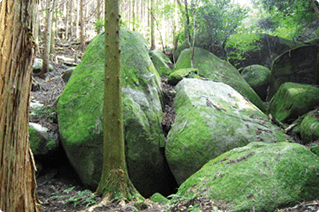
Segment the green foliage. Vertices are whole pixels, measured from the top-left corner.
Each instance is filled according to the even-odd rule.
[[[313,20],[317,19],[316,14],[309,0],[283,0],[279,1],[275,0],[255,0],[255,6],[258,7],[263,6],[263,14],[267,14],[268,17],[274,24],[272,32],[269,34],[273,35],[288,39],[293,40],[300,35],[301,35],[307,30],[307,26],[310,26]],[[258,27],[262,27],[259,21]]]
[[[30,112],[30,117],[33,118],[45,119],[49,122],[52,123],[56,116],[56,107],[53,105],[45,105],[47,106],[39,107],[32,109],[31,114]]]
[[[64,199],[63,202],[66,203],[73,203],[74,208],[75,207],[80,204],[86,207],[97,203],[95,199],[96,195],[94,195],[91,191],[87,189],[82,191],[78,191],[76,195],[69,198],[71,192],[74,190],[75,186],[73,186],[63,191],[64,194],[65,192],[65,195],[58,195],[58,191],[51,194],[51,199]]]
[[[96,20],[96,22],[92,24],[95,26],[95,30],[96,32],[100,32],[104,27],[104,20]]]
[[[78,191],[76,196],[74,196],[64,201],[67,203],[73,203],[74,207],[80,204],[82,205],[86,205],[84,206],[87,207],[89,206],[97,203],[95,199],[95,195],[89,190],[87,189],[83,191]]]
[[[227,41],[227,46],[233,48],[234,50],[230,52],[227,56],[228,56],[228,59],[232,59],[240,61],[241,60],[245,60],[245,58],[241,55],[244,53],[248,51],[256,51],[260,49],[260,47],[256,43],[260,40],[260,36],[257,34],[252,32],[248,32],[244,30],[242,33],[237,33],[230,36]],[[234,64],[237,65],[239,64]]]

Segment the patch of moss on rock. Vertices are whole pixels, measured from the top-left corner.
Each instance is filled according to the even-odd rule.
[[[150,50],[149,54],[156,69],[160,76],[167,75],[171,73],[171,69],[169,66],[169,65],[173,66],[173,65],[169,58],[162,52],[156,49],[151,51]]]
[[[170,202],[170,200],[169,200],[165,197],[159,193],[157,193],[153,194],[150,198],[153,202],[164,204],[169,204]]]
[[[195,78],[196,75],[198,79],[201,76],[198,76],[198,69],[194,69],[190,68],[187,69],[180,69],[175,71],[168,76],[168,83],[172,85],[175,85],[184,78]]]
[[[273,97],[269,103],[268,113],[272,114],[277,120],[281,121],[285,121],[290,123],[299,117],[305,114],[319,105],[319,98],[318,100],[319,92],[319,88],[314,86],[288,82],[281,85],[277,93]]]
[[[30,147],[35,157],[42,156],[42,157],[47,154],[51,151],[55,151],[58,147],[58,141],[51,137],[47,134],[39,132],[31,126],[29,126],[29,139]]]
[[[270,71],[269,69],[263,66],[259,65],[252,65],[247,67],[246,67],[242,70],[241,74],[246,81],[254,90],[259,96],[262,100],[266,100],[267,94],[267,90],[269,85],[271,72]]]
[[[168,185],[167,173],[168,168],[165,164],[165,160],[160,148],[165,139],[161,127],[162,112],[161,101],[162,92],[160,86],[160,78],[149,56],[146,41],[141,35],[121,27],[120,37],[121,41],[121,65],[123,100],[123,107],[127,165],[130,178],[135,186],[143,196],[148,196],[157,191],[165,193],[169,190]],[[63,146],[71,163],[79,175],[84,185],[94,190],[100,181],[103,161],[103,113],[104,73],[104,43],[105,34],[101,33],[92,40],[86,50],[82,61],[75,69],[58,101],[57,110],[61,137]]]
[[[312,152],[318,156],[319,158],[319,145],[315,145],[317,146],[313,146],[310,148],[311,152]]]
[[[203,49],[199,48],[194,48],[194,68],[199,69],[199,75],[217,82],[222,82],[232,87],[241,94],[246,97],[262,111],[264,112],[266,111],[266,107],[262,101],[253,89],[249,85],[232,65],[226,61],[223,61],[213,54]],[[181,53],[178,60],[175,65],[175,69],[182,69],[191,68],[191,59],[190,61],[191,55],[189,49],[184,49]]]
[[[315,111],[310,111],[303,119],[300,126],[300,130],[301,138],[304,143],[310,143],[315,141],[319,139],[319,119],[318,121],[319,115],[319,111],[317,110],[313,110]]]
[[[263,113],[254,105],[232,88],[226,84],[209,80],[189,79],[184,79],[175,87],[177,94],[174,101],[174,107],[177,114],[175,121],[168,135],[165,151],[165,154],[171,170],[178,184],[180,184],[199,169],[210,160],[231,149],[247,145],[248,143],[261,141],[268,142],[274,142],[291,140],[288,136],[283,133],[279,128],[269,122],[267,116]]]
[[[319,193],[319,179],[317,175],[319,167],[319,158],[305,147],[299,144],[284,142],[270,144],[258,142],[253,142],[244,147],[234,149],[221,155],[205,164],[200,170],[186,180],[179,188],[176,196],[173,201],[183,198],[190,199],[198,193],[213,200],[223,200],[228,211],[273,211],[277,208],[300,201],[312,200],[318,197]]]

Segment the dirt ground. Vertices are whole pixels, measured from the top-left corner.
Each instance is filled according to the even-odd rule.
[[[65,162],[67,159],[64,154],[64,162],[51,167],[44,167],[44,171],[37,178],[38,189],[37,190],[39,199],[42,203],[42,207],[45,212],[70,211],[89,211],[85,209],[100,202],[101,198],[96,196],[89,190],[83,187],[80,180],[70,164]],[[145,204],[140,205],[133,201],[129,202],[118,200],[111,202],[106,206],[98,207],[93,211],[116,211],[120,212],[129,211],[178,211],[182,212],[187,211],[196,211],[191,207],[197,204],[201,211],[227,211],[227,209],[222,207],[220,203],[216,202],[200,197],[194,199],[177,202],[169,206],[155,203],[147,199],[143,200]],[[57,101],[65,86],[65,84],[61,76],[66,69],[70,67],[62,63],[62,60],[56,59],[58,63],[50,62],[54,67],[54,71],[46,73],[46,78],[42,79],[39,75],[34,74],[34,79],[38,84],[38,90],[30,92],[32,101],[37,101],[45,105],[49,109],[55,107]],[[165,116],[162,122],[164,133],[167,133],[174,121],[176,114],[173,108],[172,100],[174,96],[170,92],[172,88],[167,82],[167,78],[162,78],[162,88],[166,98],[165,108],[163,112]],[[47,127],[50,131],[58,136],[58,126],[56,114],[52,116],[37,117],[35,116],[31,117],[30,121],[41,124],[42,126]],[[319,198],[318,200],[307,202],[296,202],[293,206],[278,210],[283,212],[290,211],[319,211]],[[72,57],[73,51],[69,49],[76,49],[76,46],[62,47],[60,54]],[[39,59],[42,56],[38,55]]]

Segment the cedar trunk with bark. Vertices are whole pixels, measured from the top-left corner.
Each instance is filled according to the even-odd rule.
[[[30,149],[28,140],[29,136],[28,127],[30,92],[31,81],[32,65],[34,50],[34,44],[32,40],[32,25],[31,23],[34,0],[3,0],[0,4],[0,210],[7,212],[27,212],[42,211],[39,201],[36,194],[36,184],[34,172],[36,168],[34,162],[32,153]]]
[[[125,154],[123,119],[122,99],[121,82],[120,53],[120,40],[119,35],[120,31],[119,24],[120,17],[119,13],[118,0],[106,0],[105,3],[106,10],[105,21],[105,68],[104,107],[104,127],[103,131],[104,135],[104,155],[102,176],[96,192],[102,195],[106,200],[110,200],[114,198],[131,200],[141,196],[135,188],[129,178],[126,167]]]

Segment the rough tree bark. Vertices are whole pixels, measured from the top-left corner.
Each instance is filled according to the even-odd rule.
[[[118,0],[105,0],[105,29],[107,30],[105,34],[105,69],[104,108],[104,127],[103,131],[104,135],[104,150],[103,169],[101,179],[96,192],[104,197],[104,200],[110,200],[114,198],[130,200],[141,196],[135,188],[128,176],[125,158],[124,132],[123,127],[123,117],[122,100],[121,81],[120,54],[120,40],[119,35],[120,31],[119,24],[120,17],[119,13]]]
[[[33,57],[35,45],[32,40],[32,25],[31,23],[34,1],[28,0],[3,0],[0,4],[0,121],[0,210],[7,212],[27,212],[42,211],[39,201],[36,194],[36,184],[34,172],[36,168],[34,162],[28,139],[29,135],[28,129],[29,107],[32,66]]]

